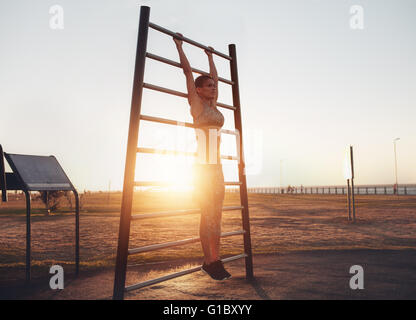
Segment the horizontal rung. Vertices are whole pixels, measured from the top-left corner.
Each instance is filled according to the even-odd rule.
[[[146,57],[147,57],[151,59],[165,63],[179,68],[182,68],[182,65],[179,63],[165,58],[148,52],[146,53]],[[203,75],[209,75],[209,73],[203,71],[195,68],[191,68],[193,73],[194,72]],[[220,77],[218,77],[218,80],[225,83],[232,85],[234,84],[234,82]]]
[[[242,185],[242,182],[236,181],[232,181],[228,182],[224,182],[225,185]]]
[[[238,160],[238,157],[234,156],[221,155],[221,159],[232,160]]]
[[[198,266],[183,271],[177,272],[164,276],[150,280],[145,281],[137,284],[125,287],[125,291],[130,291],[148,286],[162,282],[168,280],[188,274],[195,272],[200,271],[202,266]],[[244,258],[248,256],[248,255],[244,253],[243,254],[232,256],[221,260],[224,264],[225,263],[239,259]]]
[[[227,130],[225,129],[221,129],[220,132],[223,133],[233,135],[237,135],[239,134],[238,131]]]
[[[232,110],[236,110],[236,107],[225,104],[219,102],[218,101],[216,105],[224,108]]]
[[[171,186],[175,185],[175,183],[167,181],[136,181],[134,185],[137,187],[138,186],[157,186],[164,187]],[[226,181],[225,180],[224,185],[240,185],[243,183],[239,182],[230,181],[228,182]]]
[[[196,157],[197,156],[197,152],[192,152],[180,151],[172,150],[158,149],[150,148],[138,147],[136,152],[145,153],[155,154],[174,155],[181,155],[192,156]],[[234,156],[221,155],[221,159],[232,160],[238,160],[238,157]]]
[[[194,243],[200,241],[200,240],[199,236],[198,238],[193,238],[176,241],[159,244],[156,244],[137,248],[133,249],[129,249],[128,252],[129,255],[141,253],[151,251],[162,249],[170,247],[179,246],[187,244]],[[244,234],[246,230],[238,230],[240,231],[235,231],[223,233],[221,235],[222,238],[237,235]]]
[[[161,212],[145,213],[132,215],[131,218],[133,220],[144,219],[149,218],[162,217],[173,216],[190,214],[199,213],[201,209],[187,209],[183,210],[178,210]]]
[[[195,126],[193,123],[185,122],[163,118],[156,117],[145,115],[140,115],[140,120],[150,121],[155,122],[161,123],[187,127],[191,128],[195,128]],[[222,129],[219,131],[222,133],[234,135],[238,135],[237,131]]]
[[[183,122],[175,120],[167,119],[163,118],[155,117],[144,115],[140,115],[140,120],[150,121],[155,122],[174,125],[181,126],[183,126],[193,128],[195,127],[194,124],[187,122]]]
[[[159,187],[165,187],[174,186],[175,184],[174,182],[164,181],[136,181],[135,183],[134,181],[134,186],[139,187],[143,187],[148,186],[148,187],[152,186]],[[230,181],[232,182],[224,182],[224,185],[241,185],[241,182],[236,182]]]
[[[146,83],[143,83],[143,87],[149,89],[166,93],[178,96],[187,98],[189,96],[185,93],[174,90],[158,86]]]
[[[143,87],[149,89],[153,90],[170,94],[186,98],[188,97],[188,94],[174,90],[158,86],[152,84],[144,83],[143,82]],[[237,109],[233,106],[232,106],[217,102],[217,104],[215,105],[232,110],[236,110]]]
[[[200,213],[200,209],[187,209],[183,210],[177,210],[161,212],[146,213],[136,214],[131,216],[131,219],[134,220],[149,218],[165,217],[169,216],[173,216],[184,215],[189,214]],[[242,210],[244,206],[226,206],[222,208],[223,211]]]
[[[206,46],[185,37],[179,37],[176,33],[157,25],[153,23],[149,22],[149,27],[153,29],[166,34],[186,42],[202,49],[211,51],[215,54],[228,60],[232,60],[233,59],[229,56],[215,50],[211,50]]]
[[[137,152],[144,153],[152,153],[172,155],[182,155],[195,156],[198,154],[195,152],[188,152],[184,151],[168,150],[160,149],[148,148],[138,147],[137,150]]]
[[[167,181],[135,181],[134,184],[134,186],[138,187],[141,186],[158,186],[163,187],[172,186],[176,183],[168,181]]]

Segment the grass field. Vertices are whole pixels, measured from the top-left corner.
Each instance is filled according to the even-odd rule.
[[[416,196],[408,196],[362,195],[356,196],[356,210],[357,220],[355,224],[347,221],[346,197],[342,195],[297,195],[249,194],[250,214],[253,254],[277,253],[310,250],[379,249],[416,249]],[[118,233],[121,193],[91,193],[83,198],[80,222],[80,246],[81,271],[95,271],[114,267]],[[73,269],[75,221],[74,216],[65,205],[61,210],[47,217],[41,202],[34,202],[32,221],[32,250],[33,278],[41,278],[48,277],[49,267],[54,264],[62,264],[68,273]],[[0,283],[6,284],[24,279],[25,245],[25,203],[23,198],[18,201],[11,201],[0,206]],[[192,214],[184,216],[148,219],[132,222],[130,241],[131,248],[152,244],[197,237],[199,232],[199,214]],[[138,213],[175,209],[196,208],[189,195],[184,193],[140,192],[135,195],[133,209]],[[169,260],[202,258],[202,251],[199,242],[188,245],[160,250],[129,257],[129,265],[132,266]],[[243,253],[242,235],[222,239],[221,256]],[[222,228],[224,232],[242,229],[240,210],[223,212]],[[239,193],[226,193],[225,206],[240,204]]]

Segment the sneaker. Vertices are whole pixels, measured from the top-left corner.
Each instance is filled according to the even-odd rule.
[[[231,276],[224,268],[221,261],[217,260],[209,264],[204,263],[201,269],[204,273],[208,274],[212,279],[217,280],[224,280],[230,278]]]
[[[214,268],[213,267],[213,263],[207,264],[206,265],[205,261],[201,268],[201,271],[206,274],[210,276],[212,278],[216,280],[219,280],[217,279],[218,275],[215,272]]]
[[[231,278],[231,274],[225,269],[222,261],[220,260],[218,260],[214,262],[216,267],[219,271],[219,272],[223,277],[224,280],[227,279]]]

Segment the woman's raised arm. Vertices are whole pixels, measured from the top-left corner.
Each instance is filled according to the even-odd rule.
[[[194,80],[191,66],[183,50],[182,45],[182,40],[172,37],[175,43],[177,48],[180,60],[181,65],[184,73],[186,77],[186,81],[188,94],[188,101],[191,107],[191,114],[199,114],[202,110],[193,110],[198,104],[195,103],[199,97],[196,91],[195,84]],[[182,37],[183,34],[177,33],[178,36]]]
[[[215,101],[217,101],[218,97],[218,76],[214,61],[213,60],[212,52],[208,50],[205,50],[206,55],[207,54],[209,62],[210,71],[210,75],[211,77],[214,81],[216,89],[216,96]],[[210,47],[208,47],[209,49],[214,50],[214,48]]]

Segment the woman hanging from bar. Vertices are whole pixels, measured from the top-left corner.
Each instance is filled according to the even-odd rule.
[[[223,280],[232,277],[225,269],[219,257],[220,246],[222,210],[225,191],[224,181],[220,153],[220,130],[224,123],[224,117],[216,106],[218,95],[218,77],[211,51],[212,47],[205,51],[208,57],[210,69],[210,76],[204,75],[200,76],[194,81],[192,69],[186,57],[182,47],[182,34],[177,33],[177,37],[173,37],[179,54],[180,60],[186,79],[189,103],[197,137],[198,149],[198,157],[193,169],[194,185],[194,194],[201,208],[200,227],[200,238],[205,258],[201,270],[216,280]]]

